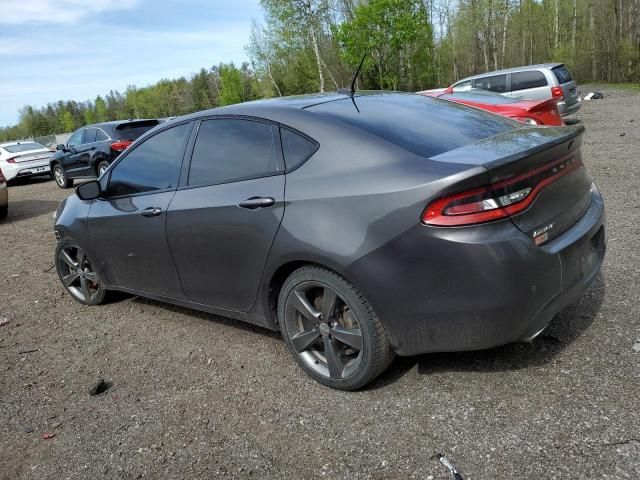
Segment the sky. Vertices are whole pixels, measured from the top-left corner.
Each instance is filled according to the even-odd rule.
[[[164,78],[186,76],[221,62],[232,62],[239,64],[248,59],[244,47],[248,44],[252,20],[262,20],[262,12],[257,0],[0,0],[0,127],[17,123],[19,109],[25,105],[42,106],[58,100],[83,101],[107,94],[111,89],[123,91],[128,85],[146,86]]]

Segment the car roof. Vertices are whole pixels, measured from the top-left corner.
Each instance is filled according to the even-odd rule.
[[[10,146],[27,143],[35,143],[39,145],[42,145],[34,140],[20,140],[18,141],[14,141],[2,143],[0,143],[0,147]],[[45,149],[47,147],[41,146]]]
[[[564,65],[563,63],[544,63],[542,64],[537,64],[531,65],[497,70],[466,77],[454,83],[455,84],[468,80],[478,78],[482,78],[487,76],[517,72],[522,71],[526,71],[544,69],[544,68],[551,69]]]
[[[134,118],[136,119],[118,120],[110,121],[93,124],[83,126],[82,128],[98,128],[103,127],[101,128],[109,127],[114,128],[120,125],[135,122],[156,121],[160,122],[159,120],[154,118],[148,119],[142,119]]]

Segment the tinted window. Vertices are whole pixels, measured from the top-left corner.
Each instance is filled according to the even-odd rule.
[[[534,88],[548,86],[547,80],[543,73],[539,71],[523,71],[521,72],[513,72],[511,78],[511,90],[513,91]]]
[[[554,68],[552,70],[558,80],[559,84],[567,83],[573,81],[573,78],[571,73],[566,66],[562,65]]]
[[[83,142],[84,144],[93,143],[97,140],[96,139],[97,130],[92,128],[87,128],[89,129],[85,129],[84,133]]]
[[[219,184],[241,179],[260,176],[277,171],[274,138],[274,127],[269,124],[247,120],[225,119],[218,120],[208,120],[201,123],[195,144],[189,174],[189,185],[198,186]]]
[[[83,130],[78,130],[80,131],[77,131],[72,135],[68,141],[67,146],[70,147],[80,145],[82,144]]]
[[[498,75],[480,78],[472,80],[473,87],[500,93],[506,92],[506,74]]]
[[[108,190],[110,196],[119,196],[177,187],[178,174],[190,125],[184,124],[166,130],[150,138],[135,148],[114,167],[111,176]]]
[[[146,120],[144,121],[134,121],[121,124],[115,127],[114,131],[117,139],[122,140],[135,140],[143,134],[159,124],[158,120]]]
[[[97,141],[104,141],[109,139],[109,138],[101,129],[97,129],[96,140]]]
[[[42,145],[34,142],[24,142],[26,143],[21,143],[13,145],[3,146],[3,149],[10,153],[18,153],[33,150],[41,149],[46,148]]]
[[[368,95],[319,104],[306,109],[327,117],[332,121],[342,121],[362,129],[419,155],[430,157],[515,128],[510,120],[459,104],[418,95],[390,94]]]
[[[281,130],[281,136],[282,146],[284,154],[286,167],[290,170],[296,168],[314,154],[319,147],[318,144],[303,136],[283,127]]]

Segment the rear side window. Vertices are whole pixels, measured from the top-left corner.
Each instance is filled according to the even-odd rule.
[[[145,133],[159,124],[159,121],[155,120],[149,120],[145,121],[137,121],[124,123],[117,126],[114,130],[118,140],[129,140],[133,141]]]
[[[506,118],[456,103],[427,97],[420,95],[394,93],[358,96],[342,100],[319,104],[306,108],[310,111],[326,117],[333,121],[341,121],[361,129],[419,155],[429,157],[514,129],[514,123]]]
[[[492,76],[480,78],[472,80],[473,87],[494,92],[501,93],[506,92],[506,74],[501,74]]]
[[[511,90],[514,91],[535,88],[540,87],[544,87],[548,85],[545,75],[539,71],[523,71],[521,72],[513,72],[511,78]]]
[[[189,129],[189,124],[183,124],[163,131],[145,141],[134,149],[125,157],[114,166],[109,183],[108,196],[120,196],[173,188],[177,186],[179,171]]]
[[[108,140],[109,138],[101,129],[97,129],[96,140],[97,142]]]
[[[93,128],[89,128],[84,130],[83,144],[94,143],[96,140],[97,130]]]
[[[551,69],[558,81],[560,85],[566,83],[573,81],[573,78],[571,73],[567,67],[563,65]]]
[[[303,163],[309,158],[318,150],[319,146],[317,143],[305,137],[286,128],[281,128],[280,132],[285,163],[288,170],[293,170]]]
[[[274,136],[278,132],[272,125],[265,123],[248,120],[234,119],[217,119],[203,121],[200,126],[195,144],[191,162],[188,185],[193,186],[204,186],[224,183],[267,175],[277,171]]]

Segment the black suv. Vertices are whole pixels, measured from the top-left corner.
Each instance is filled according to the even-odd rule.
[[[57,145],[57,152],[50,158],[50,170],[54,179],[60,188],[68,188],[72,186],[74,179],[90,179],[100,176],[108,167],[114,159],[140,136],[162,122],[156,119],[136,120],[114,121],[85,126],[72,134],[66,145],[62,144]]]

